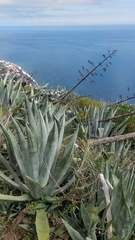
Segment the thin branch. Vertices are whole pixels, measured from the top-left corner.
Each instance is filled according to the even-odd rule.
[[[106,144],[118,141],[121,141],[129,139],[134,139],[135,137],[135,132],[131,133],[130,133],[116,136],[104,138],[92,141],[92,146],[94,146],[94,147],[99,145]]]
[[[115,103],[110,104],[107,106],[117,105],[124,102],[128,101],[135,98],[135,95],[131,97],[128,97],[125,99],[119,101]]]
[[[103,119],[98,121],[98,122],[102,122],[106,121],[113,120],[121,118],[130,116],[135,115],[135,110],[129,113],[124,114],[115,116],[111,118]]]

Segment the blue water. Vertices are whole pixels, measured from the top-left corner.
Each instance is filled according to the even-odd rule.
[[[0,27],[0,59],[11,62],[21,66],[26,72],[36,75],[34,76],[39,85],[44,85],[49,82],[49,87],[55,88],[58,84],[70,90],[81,78],[78,71],[79,69],[85,76],[86,72],[82,70],[81,65],[90,70],[91,70],[92,66],[88,64],[88,60],[92,61],[95,65],[103,60],[102,54],[108,55],[108,50],[117,50],[116,56],[111,59],[112,65],[109,64],[106,73],[103,72],[101,66],[98,70],[98,75],[94,77],[90,77],[83,82],[76,90],[77,93],[83,96],[92,96],[96,99],[103,99],[106,101],[112,101],[114,102],[118,100],[118,96],[121,95],[123,99],[134,95],[135,91],[135,25],[127,25],[125,26],[106,26],[56,27]],[[95,80],[93,84],[90,83],[91,80]],[[102,72],[103,77],[99,76]],[[131,103],[135,103],[134,99]]]

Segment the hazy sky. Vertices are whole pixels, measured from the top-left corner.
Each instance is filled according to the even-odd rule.
[[[135,24],[135,0],[0,0],[0,25],[80,25],[101,24]]]

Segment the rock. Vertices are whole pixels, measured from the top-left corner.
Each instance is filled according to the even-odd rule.
[[[4,80],[4,78],[8,73],[8,78],[14,78],[15,82],[16,81],[21,78],[22,78],[23,82],[23,85],[25,85],[38,86],[37,82],[34,79],[34,78],[24,71],[21,67],[10,62],[5,61],[1,60],[0,61],[0,78],[1,76]]]

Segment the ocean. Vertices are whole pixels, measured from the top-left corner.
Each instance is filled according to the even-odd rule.
[[[54,26],[34,27],[0,27],[0,60],[4,60],[19,65],[27,72],[33,76],[39,85],[44,85],[49,82],[48,88],[55,88],[59,85],[65,87],[69,90],[81,80],[81,76],[78,70],[85,76],[88,72],[81,67],[92,71],[92,65],[88,63],[88,60],[94,63],[94,67],[103,60],[103,54],[107,56],[109,51],[117,50],[116,54],[111,60],[111,65],[107,62],[101,67],[97,69],[96,76],[90,76],[77,87],[75,91],[77,93],[81,96],[88,96],[95,99],[109,102],[113,102],[133,96],[135,93],[135,25],[106,25],[102,26],[64,26],[58,27]],[[128,102],[135,104],[135,100],[133,100]],[[106,72],[102,71],[105,66],[106,68]]]

